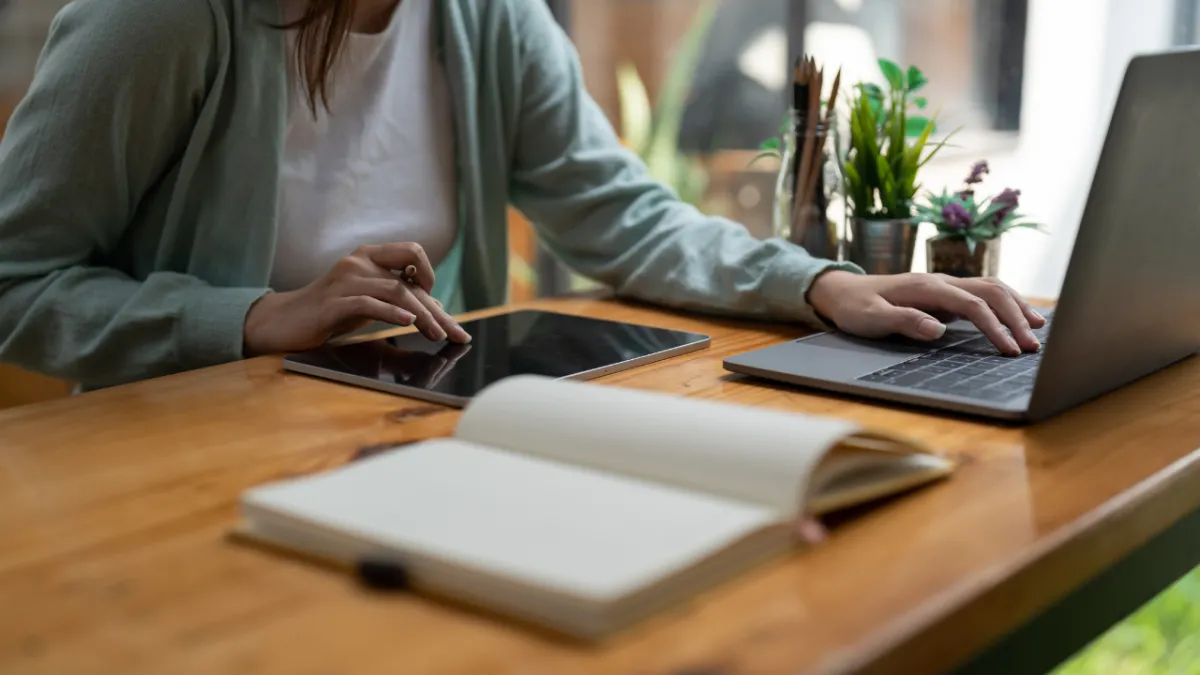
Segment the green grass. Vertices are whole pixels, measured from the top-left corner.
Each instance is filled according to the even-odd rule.
[[[1200,568],[1197,568],[1098,639],[1055,671],[1053,675],[1200,675]]]

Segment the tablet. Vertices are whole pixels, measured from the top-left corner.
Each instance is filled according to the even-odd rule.
[[[285,370],[425,400],[460,407],[489,384],[514,375],[532,374],[556,378],[589,379],[625,370],[708,347],[711,339],[705,335],[537,310],[521,310],[460,323],[473,339],[468,345],[430,341],[418,332],[321,349],[285,357]]]

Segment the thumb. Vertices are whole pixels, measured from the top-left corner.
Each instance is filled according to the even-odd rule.
[[[902,335],[917,340],[928,341],[937,339],[943,336],[946,330],[946,326],[932,316],[915,308],[906,307],[890,306],[883,315],[883,321],[888,329],[893,333]]]

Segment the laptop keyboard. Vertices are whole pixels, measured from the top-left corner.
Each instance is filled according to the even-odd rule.
[[[1001,401],[1032,392],[1042,352],[1024,354],[1015,357],[1003,356],[986,337],[973,337],[857,378],[863,381],[988,401]],[[1033,332],[1045,346],[1050,326],[1051,314],[1046,312],[1047,325]]]

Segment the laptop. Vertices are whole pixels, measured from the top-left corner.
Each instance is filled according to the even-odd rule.
[[[871,341],[835,332],[824,333],[727,358],[723,364],[728,371],[828,391],[1005,420],[1036,421],[1050,417],[1193,355],[1200,347],[1200,126],[1195,123],[1200,105],[1200,49],[1136,56],[1128,65],[1093,180],[1056,309],[1038,334],[1044,347],[1037,353],[1005,358],[967,321],[952,322],[942,339],[930,344],[899,339]]]

